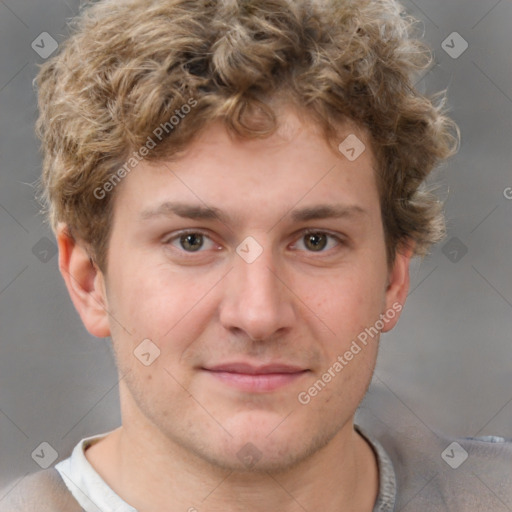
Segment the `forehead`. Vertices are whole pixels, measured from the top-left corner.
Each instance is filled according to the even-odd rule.
[[[151,162],[143,161],[124,179],[116,198],[115,210],[128,209],[139,216],[146,217],[163,203],[170,201],[210,207],[218,212],[231,209],[231,213],[239,219],[257,210],[260,218],[274,216],[281,209],[290,210],[294,203],[304,207],[320,202],[350,206],[360,203],[373,207],[379,203],[375,180],[374,161],[367,134],[355,125],[347,123],[339,127],[340,151],[330,145],[318,127],[291,110],[281,114],[276,131],[266,138],[242,139],[232,136],[221,121],[212,122],[199,134],[179,157],[167,161]]]
[[[281,152],[309,154],[313,156],[322,152],[330,151],[337,157],[351,155],[343,152],[345,146],[343,142],[348,139],[357,143],[354,137],[365,146],[364,151],[367,160],[373,162],[373,154],[370,148],[370,134],[365,128],[348,119],[338,122],[336,126],[336,140],[329,142],[318,124],[305,110],[301,110],[293,106],[277,103],[275,99],[271,104],[276,116],[276,129],[271,135],[251,138],[244,138],[231,135],[221,119],[217,119],[209,123],[182,154],[182,158],[192,159],[204,151],[211,151],[210,156],[222,158],[222,152],[220,148],[251,154],[257,154],[261,158],[266,154]],[[211,152],[212,146],[218,150]]]

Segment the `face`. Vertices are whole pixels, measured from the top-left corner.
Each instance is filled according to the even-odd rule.
[[[371,337],[365,329],[389,330],[397,320],[396,294],[388,283],[393,273],[387,269],[385,243],[373,159],[365,133],[347,125],[340,132],[340,143],[351,133],[366,143],[366,150],[354,161],[334,152],[311,124],[304,124],[290,111],[284,112],[279,130],[269,138],[249,141],[232,140],[220,123],[211,124],[177,161],[154,164],[141,163],[123,181],[116,193],[105,285],[105,301],[110,315],[108,319],[120,374],[123,423],[154,428],[162,439],[220,467],[235,469],[243,467],[246,456],[252,456],[259,469],[288,468],[327,444],[350,423],[371,379],[377,352],[378,334]],[[133,353],[148,352],[143,358],[144,363]]]

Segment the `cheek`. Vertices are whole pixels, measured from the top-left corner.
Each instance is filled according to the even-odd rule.
[[[124,272],[119,271],[114,273],[112,277],[112,294],[109,298],[109,304],[111,312],[119,322],[123,324],[129,331],[138,336],[160,339],[168,337],[172,331],[179,331],[185,325],[190,326],[190,316],[194,316],[194,325],[196,324],[202,300],[215,281],[211,278],[194,278],[190,273],[182,274],[170,271],[163,266],[151,266],[147,264],[125,268]]]
[[[335,335],[338,342],[338,347],[347,344],[366,328],[374,324],[382,311],[382,306],[385,296],[385,280],[376,272],[372,273],[372,269],[368,268],[358,272],[351,271],[349,275],[341,276],[316,293],[311,303],[314,304],[314,311],[325,323]]]

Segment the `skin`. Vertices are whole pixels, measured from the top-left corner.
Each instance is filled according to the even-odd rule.
[[[278,131],[266,139],[240,140],[231,138],[219,122],[211,123],[176,162],[140,163],[116,189],[113,223],[105,274],[92,264],[83,245],[68,236],[65,224],[58,227],[59,265],[72,299],[89,333],[99,337],[111,336],[119,372],[122,426],[86,451],[86,458],[112,489],[138,511],[313,511],[372,511],[378,490],[378,469],[373,451],[353,427],[354,414],[370,383],[378,350],[378,336],[369,342],[306,406],[298,402],[298,394],[309,389],[349,348],[354,339],[396,303],[404,304],[409,284],[410,251],[398,253],[393,265],[388,267],[372,151],[365,132],[347,124],[340,128],[340,141],[353,132],[367,145],[362,155],[353,162],[331,148],[313,124],[291,109],[282,109]],[[306,370],[282,386],[272,390],[239,389],[203,368],[230,361],[244,361],[257,366],[278,361]],[[141,215],[168,201],[220,208],[230,219],[185,219],[174,214]],[[363,211],[341,217],[293,221],[291,211],[320,204],[355,206]],[[161,354],[147,367],[132,353],[144,339],[151,339]],[[261,245],[262,253],[249,264],[235,250],[250,235]],[[176,235],[182,229],[200,230],[192,242],[195,252]],[[315,229],[317,246],[303,231],[307,228]],[[398,319],[398,313],[382,330],[392,330]],[[252,461],[239,455],[256,454]]]

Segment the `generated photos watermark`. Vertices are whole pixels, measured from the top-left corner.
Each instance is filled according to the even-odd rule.
[[[178,109],[175,109],[174,113],[167,122],[160,124],[152,133],[153,136],[148,136],[146,143],[136,151],[133,152],[131,157],[101,186],[95,188],[93,193],[96,199],[101,200],[105,198],[135,167],[156,147],[159,142],[176,127],[197,104],[197,100],[191,98]]]
[[[319,394],[349,363],[358,354],[362,351],[363,347],[368,345],[368,342],[378,336],[386,324],[394,318],[403,308],[402,303],[396,302],[385,313],[381,314],[379,319],[370,327],[365,328],[352,342],[348,350],[342,355],[338,355],[337,359],[333,363],[322,375],[316,382],[306,390],[299,392],[297,397],[300,404],[305,405],[309,404],[313,398]]]

